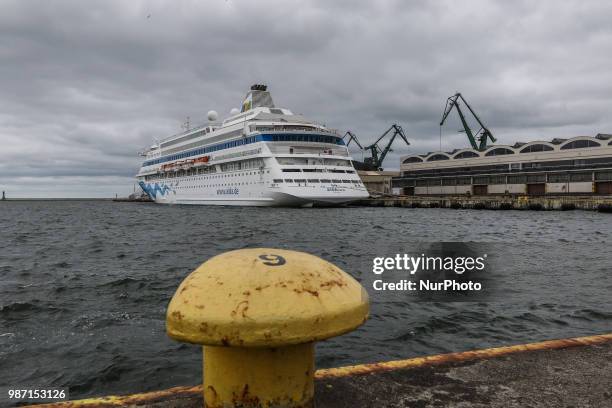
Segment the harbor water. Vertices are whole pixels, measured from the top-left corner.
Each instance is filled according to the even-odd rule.
[[[612,215],[582,211],[550,212],[358,207],[310,209],[163,206],[147,203],[115,203],[107,201],[12,201],[0,203],[0,386],[69,387],[71,399],[95,395],[126,394],[201,382],[201,347],[174,342],[165,335],[165,312],[169,301],[182,279],[209,257],[230,250],[248,247],[277,247],[308,252],[331,261],[361,281],[370,294],[371,316],[367,323],[352,333],[317,344],[317,367],[330,367],[536,341],[612,332],[612,281],[611,268]],[[459,302],[429,301],[401,292],[385,292],[373,290],[372,258],[421,249],[442,242],[451,242],[488,252],[495,260],[496,290],[485,298]],[[382,275],[391,280],[401,276]]]

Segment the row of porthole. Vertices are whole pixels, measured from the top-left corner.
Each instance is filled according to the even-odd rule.
[[[174,187],[177,189],[189,189],[196,188],[217,187],[222,187],[237,186],[253,184],[263,184],[263,182],[242,182],[238,183],[227,183],[208,185],[204,185],[184,186],[180,186]]]
[[[255,171],[251,172],[232,174],[221,174],[210,176],[193,177],[191,176],[182,176],[172,177],[175,178],[181,179],[184,181],[190,181],[208,179],[212,179],[232,177],[253,175],[264,174],[264,171]],[[163,178],[154,178],[146,180],[160,180]],[[183,178],[190,177],[186,179]],[[269,173],[269,170],[266,172]]]

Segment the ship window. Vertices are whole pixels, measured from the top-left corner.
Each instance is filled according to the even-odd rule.
[[[308,179],[308,182],[315,183],[319,183],[319,179]]]
[[[299,169],[282,169],[283,172],[301,172],[301,170]]]
[[[299,183],[306,183],[306,180],[304,179],[294,179],[294,182]]]
[[[561,150],[572,149],[583,148],[594,147],[598,147],[601,145],[600,144],[594,141],[590,140],[577,140],[572,142],[571,142],[564,145],[560,148]]]
[[[487,156],[492,156],[503,155],[514,154],[514,151],[511,150],[506,148],[496,148],[489,151],[484,155]]]
[[[339,170],[331,169],[333,170],[329,170],[333,173],[345,173],[345,171],[343,170]]]
[[[335,183],[340,183],[343,181],[339,179],[332,179],[332,182]]]
[[[293,181],[292,179],[285,179],[285,182],[290,183],[294,182]]]
[[[349,180],[342,180],[343,183],[351,183],[351,181]]]
[[[321,179],[321,183],[330,183],[331,181],[332,180],[326,179]]]

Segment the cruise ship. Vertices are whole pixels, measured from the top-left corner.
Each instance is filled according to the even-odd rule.
[[[266,85],[253,85],[243,101],[241,110],[234,109],[224,121],[218,123],[216,111],[208,111],[208,123],[157,142],[142,153],[144,161],[136,177],[141,188],[155,203],[174,204],[261,206],[293,206],[300,207],[340,205],[368,197],[368,193],[354,167],[348,149],[337,131],[311,121],[284,108],[276,108]]]

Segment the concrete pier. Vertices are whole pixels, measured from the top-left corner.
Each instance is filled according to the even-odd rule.
[[[601,335],[550,341],[395,361],[319,370],[315,374],[315,407],[320,408],[412,407],[513,408],[526,407],[551,408],[612,407],[612,334]],[[109,397],[42,405],[37,408],[98,408],[117,407],[192,408],[203,406],[201,386],[179,387],[163,391],[119,397]]]
[[[612,196],[596,196],[592,195],[584,196],[557,196],[545,195],[541,196],[511,195],[501,195],[471,196],[464,195],[460,196],[391,196],[362,200],[351,205],[358,206],[389,207],[432,208],[475,209],[506,210],[591,210],[605,212],[612,212]]]

